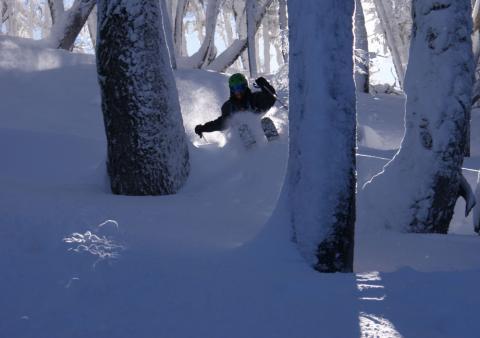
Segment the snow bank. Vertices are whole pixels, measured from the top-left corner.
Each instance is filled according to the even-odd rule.
[[[15,70],[27,72],[55,69],[62,67],[84,64],[93,65],[95,64],[94,56],[85,54],[73,54],[66,51],[45,48],[41,41],[0,35],[0,49],[2,54],[0,58],[0,71],[11,70]]]

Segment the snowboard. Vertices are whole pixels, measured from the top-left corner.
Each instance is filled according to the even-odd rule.
[[[252,132],[246,123],[241,123],[237,128],[239,137],[243,145],[246,149],[251,149],[256,143],[255,137],[254,136]]]
[[[266,137],[269,142],[274,140],[278,138],[280,136],[279,135],[278,131],[273,122],[269,117],[265,117],[261,119],[261,125],[263,130]]]

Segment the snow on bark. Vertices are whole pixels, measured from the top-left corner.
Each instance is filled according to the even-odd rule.
[[[249,72],[251,78],[256,78],[258,74],[257,63],[256,54],[257,56],[257,51],[255,38],[258,27],[255,21],[255,14],[257,10],[256,0],[246,0],[246,6],[247,28],[247,32],[248,54]]]
[[[189,157],[176,86],[168,55],[160,18],[160,5],[158,1],[142,0],[100,0],[98,4],[98,17],[99,27],[97,45],[97,67],[102,96],[102,107],[108,143],[108,168],[112,191],[117,194],[132,195],[159,195],[175,193],[184,184],[189,172]]]
[[[239,33],[239,38],[234,41],[227,49],[215,58],[207,68],[209,70],[220,72],[224,72],[227,68],[231,66],[243,52],[247,48],[248,42],[245,32],[237,28],[237,32]],[[267,8],[272,4],[273,0],[264,0],[261,2],[257,3],[256,7],[257,9],[255,15],[255,30],[259,30],[258,29],[266,13]],[[245,27],[246,23],[246,17],[241,18],[243,19],[237,18],[237,22],[241,21]]]
[[[411,0],[374,0],[375,5],[380,22],[390,51],[398,78],[400,87],[403,88],[405,73],[408,62],[408,55],[411,31]]]
[[[366,210],[374,210],[369,221],[375,225],[411,232],[432,233],[447,233],[457,197],[461,191],[462,178],[461,167],[463,162],[467,120],[471,104],[471,93],[474,67],[470,34],[471,30],[471,7],[470,0],[413,0],[414,23],[410,51],[410,62],[406,73],[405,90],[407,97],[405,124],[406,130],[400,149],[392,161],[387,164],[382,172],[366,185],[364,192],[369,205]]]
[[[289,3],[290,59],[290,144],[288,169],[284,192],[288,197],[288,209],[295,239],[301,253],[314,268],[322,272],[351,272],[353,267],[354,227],[355,219],[355,162],[356,132],[355,91],[353,79],[353,47],[352,18],[355,0],[344,1],[332,0],[305,0]]]
[[[0,1],[0,24],[2,24],[7,21],[9,17],[8,12],[8,4],[6,0],[2,0],[4,1]]]
[[[170,61],[172,69],[177,69],[177,64],[174,45],[172,27],[170,15],[168,8],[168,5],[165,0],[160,0],[161,15],[163,30],[167,44]]]
[[[268,20],[264,20],[262,29],[263,41],[263,50],[264,54],[263,58],[264,62],[263,72],[266,74],[270,74],[271,70],[271,62],[270,47],[271,43],[270,34],[270,20],[266,19]]]
[[[64,14],[65,10],[63,0],[48,0],[48,4],[50,12],[52,23],[52,24],[56,24]]]
[[[354,45],[355,67],[355,83],[357,91],[367,93],[369,92],[369,60],[368,37],[365,24],[365,20],[361,0],[355,0],[354,29],[355,42]]]
[[[176,55],[179,56],[186,56],[187,53],[186,48],[186,43],[184,35],[184,30],[183,19],[187,10],[188,0],[178,0],[177,3],[175,19],[174,24],[174,40]]]
[[[205,37],[198,51],[185,61],[188,68],[202,68],[206,66],[212,62],[216,55],[216,50],[214,42],[215,40],[215,34],[218,16],[219,16],[221,0],[210,0],[208,3],[207,8],[205,30]]]
[[[287,0],[279,0],[279,22],[281,38],[281,50],[283,58],[284,63],[288,63],[288,34],[287,30],[288,26],[287,17]]]
[[[96,0],[75,0],[70,9],[66,11],[62,11],[63,5],[60,0],[49,0],[49,5],[51,12],[52,20],[53,24],[50,35],[47,40],[47,42],[50,47],[68,50],[72,50],[76,39],[87,20],[92,10],[96,3]]]
[[[87,26],[90,38],[94,47],[96,46],[97,25],[97,8],[98,7],[94,6],[87,20]]]

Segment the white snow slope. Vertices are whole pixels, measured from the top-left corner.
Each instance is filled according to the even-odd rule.
[[[185,187],[175,196],[153,197],[127,197],[110,195],[105,172],[105,142],[94,60],[60,51],[43,50],[23,40],[0,37],[0,219],[0,338],[115,337],[203,337],[207,338],[242,337],[478,337],[480,326],[478,319],[480,270],[480,238],[473,234],[469,222],[456,219],[448,236],[412,235],[372,230],[363,224],[358,225],[356,256],[356,274],[320,274],[311,270],[297,252],[277,215],[270,218],[282,185],[287,153],[286,113],[273,108],[270,113],[283,131],[280,140],[246,152],[219,133],[207,134],[209,145],[192,134],[193,125],[217,117],[222,102],[227,98],[226,76],[203,71],[180,71],[176,73],[186,130],[191,141],[192,173]],[[400,142],[403,126],[402,97],[362,97],[359,102],[359,119],[363,133],[360,154],[389,157]],[[386,161],[359,155],[359,185],[372,176]],[[38,62],[39,52],[56,60],[45,66]]]

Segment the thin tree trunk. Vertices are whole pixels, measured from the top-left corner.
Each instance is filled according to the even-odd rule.
[[[230,66],[234,63],[237,58],[244,52],[247,47],[248,42],[246,37],[242,37],[241,30],[240,32],[240,37],[233,42],[228,48],[213,60],[211,64],[206,68],[213,71],[223,72]],[[274,0],[266,0],[257,5],[257,9],[255,17],[255,26],[258,31],[259,27],[268,7],[269,7]]]
[[[355,211],[355,128],[356,124],[355,101],[355,91],[353,79],[353,47],[352,18],[354,7],[354,0],[304,0],[289,3],[290,59],[290,100],[289,131],[290,143],[287,176],[284,191],[287,197],[288,220],[293,228],[295,241],[301,253],[314,268],[321,272],[353,272],[353,260]],[[305,34],[315,28],[315,34]]]
[[[53,24],[50,35],[48,38],[48,44],[53,48],[72,50],[76,39],[87,20],[92,10],[96,3],[96,0],[75,0],[70,9],[66,11],[62,12],[63,3],[60,3],[61,0],[49,0],[49,4]]]
[[[97,26],[97,7],[95,6],[92,10],[92,11],[87,20],[87,25],[90,38],[92,42],[93,47],[95,48],[96,44]]]
[[[167,50],[159,1],[143,0],[98,0],[98,11],[99,32],[97,44],[97,68],[102,97],[102,107],[108,143],[108,161],[107,166],[113,193],[127,195],[162,195],[175,193],[184,184],[189,172],[189,157],[176,86]]]
[[[170,12],[167,5],[166,0],[160,0],[161,12],[164,33],[167,44],[170,60],[171,65],[172,69],[177,69],[177,65],[173,37],[172,27],[170,15]]]
[[[361,0],[355,0],[354,30],[355,40],[355,82],[357,91],[367,93],[369,92],[369,60],[368,41],[368,37],[365,24],[365,20]]]
[[[392,55],[392,58],[399,82],[400,87],[403,89],[404,85],[404,80],[406,68],[407,60],[402,59],[402,54],[400,50],[399,51],[398,41],[395,37],[395,35],[391,25],[391,23],[394,19],[392,16],[392,11],[390,8],[391,4],[390,3],[391,0],[374,0],[375,5],[380,22],[383,29],[387,44]]]
[[[410,52],[410,59],[405,82],[405,91],[407,96],[405,124],[406,129],[400,150],[391,162],[365,188],[365,200],[371,201],[370,210],[375,210],[369,222],[403,231],[426,233],[447,233],[457,199],[461,191],[462,177],[461,167],[463,162],[466,137],[467,120],[470,109],[474,66],[471,39],[471,0],[443,0],[440,6],[437,0],[413,0],[414,24]]]
[[[269,29],[270,25],[269,24],[269,20],[264,20],[263,25],[263,40],[264,60],[264,68],[263,70],[265,74],[269,74],[271,73],[270,54],[270,33]]]
[[[191,68],[201,68],[209,65],[216,55],[216,50],[214,42],[215,38],[215,34],[217,21],[220,9],[221,0],[210,0],[207,7],[206,24],[206,29],[205,38],[199,50],[187,60],[188,63]]]
[[[175,18],[174,29],[174,41],[176,53],[177,56],[186,56],[184,29],[183,20],[186,10],[188,4],[188,0],[178,0]]]
[[[249,73],[251,78],[256,78],[258,74],[257,63],[257,51],[255,38],[258,27],[256,26],[255,17],[256,9],[257,11],[256,4],[256,0],[246,0],[246,6],[247,28],[248,52]]]
[[[279,0],[279,22],[281,38],[281,49],[284,63],[288,63],[288,58],[289,54],[288,49],[288,34],[287,30],[288,26],[287,17],[287,0]]]

